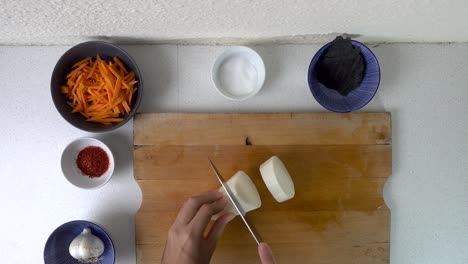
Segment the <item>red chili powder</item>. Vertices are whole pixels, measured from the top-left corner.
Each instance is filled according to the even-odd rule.
[[[109,167],[109,158],[106,152],[102,148],[95,146],[89,146],[80,151],[77,158],[76,162],[78,167],[84,175],[91,177],[99,177],[103,175],[107,171]]]

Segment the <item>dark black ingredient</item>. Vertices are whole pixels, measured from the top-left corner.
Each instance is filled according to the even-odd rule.
[[[358,87],[363,78],[365,67],[364,60],[360,48],[353,46],[350,38],[345,38],[338,36],[333,42],[332,44],[324,54],[318,63],[317,72],[317,79],[328,88],[336,90],[342,95],[345,96]]]

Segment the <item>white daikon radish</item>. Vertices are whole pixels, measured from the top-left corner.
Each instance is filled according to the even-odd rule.
[[[261,201],[260,196],[255,185],[250,178],[244,171],[239,171],[227,181],[227,185],[234,195],[245,213],[261,207]],[[228,212],[238,215],[237,211],[227,195],[222,185],[217,191],[222,192],[228,201],[226,208],[221,212],[213,216],[212,219],[215,220],[220,216]]]
[[[273,156],[262,164],[260,168],[261,175],[267,187],[273,196],[278,202],[282,202],[290,199],[294,197],[295,191],[294,184],[291,177],[282,161],[276,156]]]

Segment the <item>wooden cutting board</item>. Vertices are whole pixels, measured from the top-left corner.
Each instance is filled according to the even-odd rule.
[[[134,174],[143,194],[143,203],[136,216],[136,234],[137,264],[160,263],[168,230],[183,202],[191,196],[220,187],[207,161],[209,155],[224,177],[228,178],[239,170],[245,171],[252,179],[260,192],[262,207],[247,214],[265,241],[270,244],[279,263],[389,263],[389,244],[390,212],[383,201],[383,187],[391,171],[391,113],[357,113],[345,114],[323,113],[267,113],[251,114],[164,113],[137,115],[134,121]],[[255,242],[240,219],[236,218],[226,228],[212,259],[212,263],[259,263]],[[267,189],[260,176],[259,165],[273,155],[277,155],[286,165],[295,183],[296,193],[294,198],[283,203],[276,202]]]

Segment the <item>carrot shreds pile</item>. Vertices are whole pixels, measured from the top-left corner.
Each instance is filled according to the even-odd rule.
[[[99,54],[94,61],[90,56],[76,63],[72,66],[72,70],[67,76],[66,84],[61,87],[61,91],[69,100],[68,104],[72,107],[72,113],[79,113],[85,117],[88,122],[96,122],[108,125],[114,122],[119,122],[123,120],[121,116],[131,111],[131,105],[132,97],[136,90],[135,84],[137,83],[134,72],[129,72],[118,58],[114,57],[111,61],[107,62],[101,59]]]

